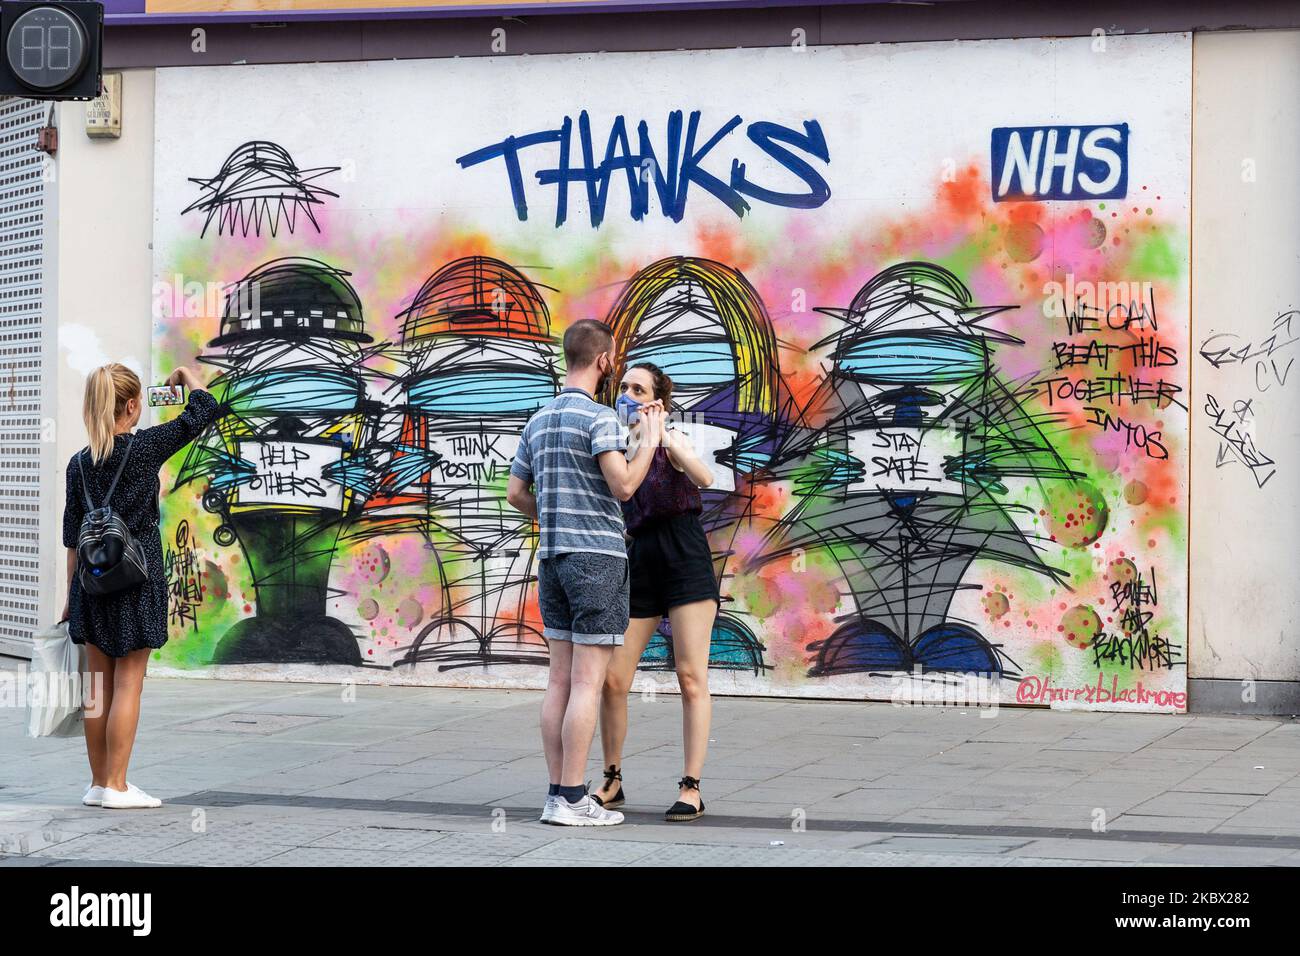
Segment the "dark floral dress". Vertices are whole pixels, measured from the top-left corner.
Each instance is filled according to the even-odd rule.
[[[167,595],[159,522],[159,472],[163,464],[208,427],[224,409],[206,390],[192,390],[185,410],[172,421],[135,432],[130,456],[110,503],[142,545],[148,564],[148,580],[140,586],[109,595],[97,596],[84,594],[75,573],[69,599],[69,632],[74,644],[90,643],[110,657],[121,657],[141,648],[160,648],[167,642]],[[88,451],[80,452],[67,462],[66,497],[63,521],[64,546],[75,550],[86,507],[82,486],[83,474],[95,507],[102,507],[108,489],[125,452],[129,436],[116,435],[114,449],[107,460],[94,466]]]

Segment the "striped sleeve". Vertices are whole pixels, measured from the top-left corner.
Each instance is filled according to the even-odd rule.
[[[524,481],[529,483],[533,482],[532,455],[528,439],[528,430],[526,426],[518,444],[516,452],[511,466],[510,473]]]
[[[600,410],[591,420],[591,454],[595,456],[610,451],[624,451],[627,447],[627,441],[623,430],[613,409],[602,406]]]

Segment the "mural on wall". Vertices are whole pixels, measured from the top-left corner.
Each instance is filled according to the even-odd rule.
[[[264,226],[273,238],[282,227],[292,234],[299,215],[305,216],[318,233],[320,229],[312,208],[323,204],[325,196],[338,197],[336,193],[314,183],[317,178],[339,171],[339,167],[299,169],[287,151],[275,143],[264,141],[252,141],[238,147],[226,158],[217,174],[210,178],[191,177],[189,181],[199,185],[203,195],[183,210],[182,214],[196,211],[206,213],[201,235],[205,235],[215,219],[218,235],[261,235]]]
[[[1119,37],[1105,69],[1076,41],[1017,41],[876,48],[619,55],[592,62],[574,94],[571,58],[248,68],[234,73],[256,105],[218,109],[203,135],[186,127],[184,105],[206,79],[205,67],[159,72],[158,128],[176,141],[156,173],[157,371],[196,360],[212,367],[212,391],[232,409],[164,473],[172,638],[156,658],[163,669],[247,677],[540,687],[547,658],[536,597],[536,527],[504,502],[508,472],[525,420],[562,387],[561,333],[575,318],[601,317],[613,328],[620,362],[654,361],[674,379],[675,419],[715,474],[701,499],[722,597],[709,658],[716,692],[796,696],[940,699],[974,679],[1004,703],[1185,710],[1188,279],[1187,37]],[[525,93],[503,113],[484,113],[473,95],[439,107],[436,137],[412,128],[408,151],[378,133],[407,121],[392,90],[419,80],[487,90],[505,69]],[[299,171],[288,155],[307,151],[316,98],[363,88],[375,107],[351,115],[338,167]],[[668,109],[666,122],[630,121],[617,111],[688,73],[698,100],[737,111]],[[1089,92],[1067,109],[1013,79],[1028,74],[1085,78]],[[936,96],[924,77],[995,63],[1006,76]],[[671,679],[672,633],[665,619],[641,660],[646,679]],[[1153,102],[1135,106],[1113,70],[1126,62],[1153,75]],[[900,133],[874,139],[843,79],[849,69],[871,99],[871,126]],[[283,82],[291,70],[316,72],[310,92]],[[932,115],[941,144],[901,115]],[[214,181],[186,176],[227,158]],[[762,78],[752,90],[733,89],[739,74]],[[554,103],[580,100],[576,122]],[[350,169],[323,191],[313,180]]]
[[[229,292],[219,334],[199,359],[220,369],[209,388],[231,410],[190,446],[174,485],[202,484],[202,508],[220,517],[212,542],[227,547],[238,545],[244,556],[253,596],[252,613],[229,628],[213,648],[213,662],[312,661],[360,664],[360,656],[350,627],[327,614],[330,566],[347,516],[365,504],[374,481],[368,458],[375,429],[375,410],[367,398],[361,370],[371,338],[365,331],[360,301],[344,272],[312,259],[286,258],[265,263],[244,276]]]
[[[506,503],[504,490],[509,464],[529,415],[559,392],[561,378],[544,290],[506,262],[472,255],[449,263],[425,281],[401,315],[401,346],[407,371],[399,383],[404,396],[403,441],[435,460],[431,469],[417,474],[399,457],[390,490],[396,496],[416,495],[417,523],[442,586],[441,606],[395,661],[396,666],[437,661],[440,670],[491,664],[545,664],[546,650],[536,616],[527,614],[528,585],[535,579],[536,536],[533,523]]]
[[[1033,509],[1007,502],[1006,477],[1033,478],[1042,492],[1050,482],[1085,478],[1067,466],[1044,431],[1058,425],[1060,415],[1036,415],[1026,407],[1034,390],[1012,389],[999,379],[993,348],[1025,344],[1008,333],[981,328],[981,322],[1011,307],[973,305],[970,292],[952,272],[931,263],[908,262],[886,268],[867,283],[846,310],[832,311],[846,326],[832,337],[831,367],[812,403],[830,416],[824,428],[801,436],[793,451],[797,503],[763,549],[763,561],[780,561],[795,547],[840,547],[838,562],[858,614],[807,649],[815,654],[809,674],[820,676],[865,672],[922,670],[1018,676],[1017,664],[975,626],[951,618],[948,612],[973,560],[981,558],[1033,571],[1063,585],[1067,575],[1047,564],[1021,525]]]

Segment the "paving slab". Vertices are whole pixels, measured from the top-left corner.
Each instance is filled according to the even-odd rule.
[[[131,779],[168,801],[162,809],[127,814],[79,806],[88,775],[81,740],[25,738],[22,714],[0,711],[0,865],[415,866],[1003,866],[1300,865],[1300,725],[1283,719],[910,707],[876,703],[718,698],[703,783],[708,814],[692,824],[671,824],[661,818],[681,773],[680,700],[671,694],[632,698],[624,766],[630,799],[622,827],[572,829],[537,823],[547,776],[537,736],[537,692],[150,678]],[[597,741],[587,775],[599,781],[601,764]],[[1092,832],[1099,808],[1106,814],[1104,833]]]

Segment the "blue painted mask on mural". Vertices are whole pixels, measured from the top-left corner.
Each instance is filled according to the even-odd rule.
[[[617,399],[615,406],[620,422],[626,425],[630,425],[635,423],[638,417],[638,410],[642,404],[630,398],[628,395],[624,394]]]

